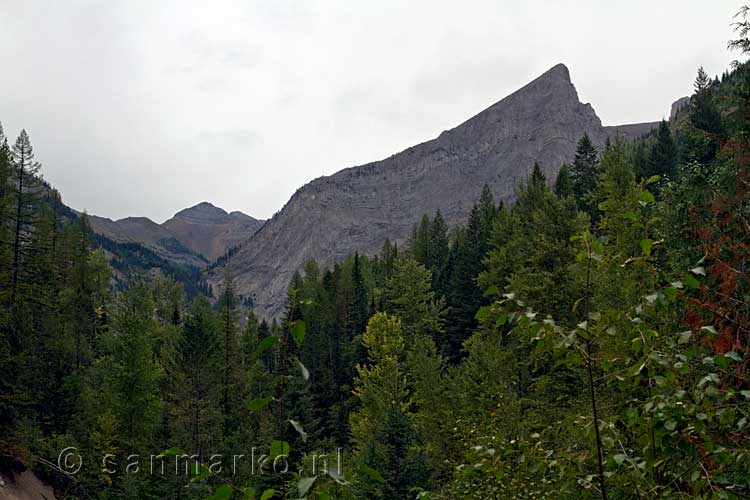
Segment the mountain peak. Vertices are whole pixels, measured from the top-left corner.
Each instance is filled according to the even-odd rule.
[[[174,218],[208,219],[209,220],[224,218],[229,214],[226,211],[208,202],[204,201],[193,206],[182,210],[175,214]]]
[[[188,248],[210,260],[215,259],[223,254],[229,248],[235,246],[250,237],[263,223],[238,211],[230,213],[205,201],[180,211],[171,219],[164,222],[162,226],[173,234],[175,238]]]
[[[526,178],[535,162],[539,162],[548,179],[553,180],[562,164],[573,159],[579,138],[586,132],[597,145],[607,139],[601,123],[591,106],[581,103],[566,66],[558,63],[523,87],[470,118],[455,128],[441,133],[438,138],[419,144],[380,161],[346,169],[332,175],[314,180],[296,192],[282,210],[250,237],[224,264],[232,268],[239,293],[253,298],[256,312],[266,318],[276,317],[283,310],[290,276],[312,258],[322,266],[331,266],[356,252],[369,255],[378,252],[386,238],[401,244],[407,240],[414,224],[425,214],[433,214],[439,209],[449,227],[466,223],[474,202],[479,198],[483,186],[488,186],[497,200],[512,204],[518,184]],[[223,277],[220,267],[215,267],[207,279],[217,289]]]
[[[568,67],[563,63],[558,63],[541,75],[539,78],[543,78],[545,77],[550,78],[552,77],[557,78],[561,78],[571,83],[570,73]]]
[[[571,79],[569,69],[562,63],[558,63],[527,84],[511,95],[525,95],[530,93],[543,92],[560,92],[573,98],[578,99],[577,93]]]

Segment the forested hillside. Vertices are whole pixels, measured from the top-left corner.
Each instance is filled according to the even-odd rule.
[[[740,62],[716,79],[699,68],[689,103],[671,120],[632,142],[617,137],[600,147],[587,134],[579,138],[574,159],[549,180],[537,163],[517,185],[512,207],[495,200],[489,187],[479,185],[466,224],[450,231],[440,211],[425,214],[404,246],[385,240],[377,255],[351,255],[327,268],[311,260],[290,280],[283,318],[271,322],[244,315],[232,275],[226,271],[216,305],[202,295],[197,275],[192,289],[162,273],[138,273],[123,287],[114,287],[105,245],[93,237],[85,217],[64,213],[58,193],[42,184],[28,134],[24,130],[13,144],[0,134],[0,471],[32,469],[66,499],[275,499],[749,498],[750,489],[750,64]],[[741,15],[733,50],[750,53],[749,25]]]

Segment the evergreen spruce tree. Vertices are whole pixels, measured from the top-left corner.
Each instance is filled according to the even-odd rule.
[[[398,256],[398,249],[396,245],[392,244],[390,240],[386,239],[381,248],[379,259],[380,264],[383,268],[379,274],[382,279],[390,277],[393,271],[396,259]]]
[[[596,214],[596,206],[587,198],[587,194],[595,191],[597,178],[599,169],[598,163],[598,152],[596,148],[593,144],[588,134],[584,134],[578,143],[574,159],[570,171],[570,175],[572,182],[573,193],[578,203],[579,208],[587,213],[594,218]]]
[[[11,261],[11,229],[10,225],[11,215],[11,151],[1,123],[0,124],[0,305],[6,306],[10,291],[9,285],[11,281],[10,277]],[[0,308],[0,326],[7,324],[9,318],[3,316],[6,308]]]
[[[219,325],[221,333],[223,363],[221,387],[222,413],[225,419],[224,426],[225,436],[229,436],[237,429],[242,393],[243,378],[240,371],[241,367],[239,344],[238,319],[237,309],[238,305],[238,298],[235,291],[234,281],[232,275],[228,273],[224,277],[223,288],[219,298]]]
[[[690,120],[693,126],[710,134],[718,135],[722,135],[721,116],[716,107],[714,101],[714,86],[704,69],[700,67],[694,83],[694,93],[690,101]]]
[[[13,185],[12,205],[10,217],[12,236],[11,246],[12,250],[10,303],[14,309],[18,305],[20,289],[28,282],[28,247],[32,237],[34,224],[38,222],[41,199],[41,182],[38,176],[41,164],[35,161],[33,150],[28,134],[23,129],[12,148],[11,157],[11,177]]]
[[[178,341],[172,389],[173,435],[180,447],[203,456],[208,453],[215,452],[221,444],[223,417],[222,411],[224,395],[222,389],[224,373],[222,341],[219,335],[220,321],[207,299],[198,296],[190,305],[180,337]]]
[[[638,226],[632,222],[630,213],[638,208],[639,202],[634,173],[625,151],[625,145],[618,139],[604,154],[602,158],[602,171],[600,175],[597,199],[601,201],[606,209],[606,214],[599,223],[599,228],[606,232],[610,240],[623,255],[637,255],[639,247]]]
[[[27,133],[23,129],[10,151],[3,135],[0,145],[0,159],[4,164],[2,175],[6,176],[3,192],[2,204],[5,212],[0,223],[4,234],[0,254],[4,259],[2,273],[9,279],[2,284],[4,304],[0,316],[6,324],[2,326],[2,345],[0,349],[0,359],[4,362],[3,379],[0,383],[5,389],[0,403],[4,403],[0,413],[4,413],[9,420],[21,419],[23,415],[38,424],[39,397],[42,385],[36,376],[42,368],[40,357],[46,356],[51,326],[49,288],[44,288],[44,294],[37,297],[33,293],[42,291],[42,282],[48,271],[44,263],[35,259],[46,259],[50,255],[42,250],[46,243],[43,236],[50,234],[40,226],[42,203],[41,185],[38,175],[41,165],[35,161],[32,147]]]
[[[501,211],[498,217],[490,239],[490,250],[485,261],[486,268],[479,277],[478,282],[485,291],[495,290],[515,294],[532,307],[543,307],[557,319],[568,319],[565,313],[569,310],[572,284],[567,277],[567,269],[576,255],[569,239],[578,233],[584,225],[572,198],[560,198],[550,191],[543,176],[539,173],[530,177],[517,191],[516,203],[511,210]]]
[[[11,216],[11,154],[6,137],[0,123],[0,427],[11,430],[14,410],[13,403],[15,397],[13,384],[14,370],[12,363],[14,355],[10,347],[12,342],[10,328],[11,322],[10,307],[12,255],[11,248],[11,228],[10,224]],[[11,450],[10,436],[0,437],[0,449]]]
[[[649,169],[644,177],[648,178],[652,176],[657,175],[665,179],[673,178],[676,170],[678,151],[675,143],[672,137],[668,121],[662,120],[656,134],[656,141],[651,148],[648,165]]]
[[[475,313],[487,300],[483,295],[476,282],[476,278],[484,269],[484,259],[487,253],[489,239],[495,219],[499,213],[489,188],[485,184],[479,203],[472,208],[467,226],[456,233],[449,258],[448,292],[446,298],[446,303],[449,309],[445,340],[441,344],[445,356],[454,361],[461,357],[462,344],[473,332],[476,327]],[[541,174],[538,164],[536,170]]]
[[[413,257],[419,262],[426,265],[429,265],[429,244],[431,236],[431,222],[428,215],[424,214],[418,224],[414,226],[409,244]]]
[[[154,301],[147,285],[140,283],[133,286],[122,294],[114,306],[110,331],[103,340],[105,344],[104,349],[107,354],[104,393],[111,402],[111,412],[116,420],[124,448],[134,450],[149,449],[153,444],[153,437],[157,429],[161,418],[162,402],[159,391],[159,384],[164,368],[156,364],[153,355],[154,333],[157,325],[154,316]],[[105,402],[100,410],[104,412],[110,407]]]
[[[352,269],[353,299],[351,318],[352,324],[352,331],[355,335],[363,332],[369,317],[369,304],[368,293],[363,274],[361,259],[358,253],[355,253]]]
[[[240,338],[241,365],[245,370],[250,363],[250,359],[258,347],[260,340],[260,322],[256,314],[252,311],[248,313],[245,323],[245,327]]]
[[[432,272],[432,287],[440,297],[445,295],[447,285],[446,280],[446,269],[448,261],[449,249],[448,228],[440,210],[437,210],[431,224],[428,251],[428,262],[425,266]]]
[[[443,322],[445,300],[441,297],[437,299],[431,287],[431,272],[413,259],[401,256],[396,262],[394,274],[388,279],[384,296],[386,309],[389,314],[400,319],[402,331],[408,345],[418,336],[426,336],[432,338],[437,344],[444,341],[442,333],[444,329]]]
[[[694,83],[694,94],[690,97],[689,110],[689,126],[683,127],[680,133],[680,147],[682,159],[687,163],[696,162],[705,165],[713,161],[718,151],[724,135],[721,114],[717,107],[714,85],[701,66]],[[740,89],[746,89],[744,83]],[[740,90],[741,94],[746,91]]]
[[[574,194],[572,180],[570,173],[570,168],[567,164],[563,164],[560,169],[556,178],[554,188],[554,192],[560,197],[572,196]]]

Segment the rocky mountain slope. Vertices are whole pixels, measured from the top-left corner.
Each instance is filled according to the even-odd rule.
[[[599,145],[619,131],[617,127],[604,127],[591,106],[581,103],[566,66],[558,64],[525,86],[453,129],[440,134],[436,139],[414,146],[384,160],[343,170],[333,175],[316,179],[299,189],[282,209],[260,229],[226,262],[235,278],[240,293],[253,299],[257,313],[267,318],[280,314],[290,276],[310,259],[329,265],[356,251],[368,254],[375,253],[386,238],[402,242],[422,214],[441,210],[449,226],[465,222],[472,204],[476,201],[484,184],[488,185],[498,200],[512,202],[515,188],[529,173],[535,161],[539,162],[549,181],[553,182],[561,163],[572,160],[577,142],[586,132]],[[207,279],[216,289],[224,274],[222,267],[216,267]],[[634,131],[639,132],[654,124],[639,124]]]
[[[148,218],[142,217],[130,217],[114,221],[106,218],[89,215],[89,221],[94,232],[116,243],[123,244],[138,244],[151,251],[160,257],[176,265],[201,268],[207,264],[207,259],[193,251],[181,243],[168,231]]]

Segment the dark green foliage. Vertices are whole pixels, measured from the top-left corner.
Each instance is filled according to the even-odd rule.
[[[456,232],[449,256],[446,301],[449,311],[450,320],[446,326],[446,337],[441,343],[442,351],[451,359],[458,359],[461,355],[463,342],[472,334],[476,326],[475,314],[477,309],[486,301],[475,280],[484,269],[483,262],[488,250],[488,242],[494,220],[499,212],[489,188],[485,185],[478,204],[472,208],[467,226]]]
[[[672,137],[668,122],[662,120],[656,133],[656,142],[652,145],[648,161],[648,169],[643,173],[643,177],[647,179],[655,175],[663,179],[673,178],[676,169],[678,153],[676,145]]]
[[[351,321],[351,330],[356,333],[363,332],[369,317],[369,306],[368,293],[363,274],[361,260],[358,253],[355,253],[352,271],[353,299]]]
[[[532,306],[545,304],[549,312],[558,318],[568,318],[572,302],[573,281],[567,274],[567,269],[573,260],[575,253],[569,239],[584,227],[585,221],[577,212],[572,198],[560,198],[549,190],[543,177],[532,175],[525,185],[518,190],[516,203],[512,209],[501,211],[495,222],[490,241],[490,251],[485,262],[487,269],[479,276],[479,283],[486,292],[510,288]]]
[[[572,179],[570,173],[570,168],[568,164],[563,164],[558,172],[554,187],[554,192],[560,197],[572,196],[574,193]]]
[[[432,287],[439,293],[444,294],[447,287],[446,279],[448,275],[449,247],[448,228],[439,209],[432,220],[425,213],[418,226],[414,227],[410,244],[411,252],[415,260],[425,266],[432,273]]]
[[[102,341],[104,354],[107,361],[107,369],[104,377],[106,393],[111,399],[111,410],[122,436],[122,443],[132,449],[146,449],[151,445],[162,408],[159,392],[159,380],[163,373],[152,354],[153,350],[154,334],[157,324],[152,314],[154,303],[150,290],[144,284],[137,284],[122,295],[115,305],[112,312],[111,327]]]
[[[694,85],[694,93],[690,101],[690,121],[693,126],[700,130],[713,135],[722,135],[721,117],[714,103],[714,86],[704,69],[700,66]]]
[[[13,191],[9,216],[12,234],[11,245],[12,250],[11,273],[11,288],[10,297],[11,305],[17,316],[22,313],[17,308],[20,303],[20,297],[26,292],[24,288],[28,286],[30,259],[29,252],[33,226],[38,221],[41,202],[42,188],[41,182],[37,175],[42,165],[35,161],[33,150],[28,134],[23,129],[11,150],[11,181]],[[15,321],[20,319],[16,317]]]
[[[598,159],[599,153],[588,135],[584,133],[584,136],[579,140],[573,163],[571,164],[570,171],[573,193],[578,203],[579,208],[588,213],[593,219],[596,215],[596,206],[587,198],[587,194],[594,192],[596,188],[596,184],[599,170],[598,165]]]
[[[178,339],[174,366],[171,374],[174,380],[173,387],[172,416],[175,420],[175,429],[174,438],[184,447],[202,455],[211,451],[222,435],[221,411],[224,394],[217,389],[221,387],[223,378],[222,343],[218,333],[218,318],[205,298],[199,297],[191,305],[187,313],[182,333]]]
[[[436,344],[440,344],[443,340],[443,317],[445,313],[444,306],[445,302],[443,298],[436,298],[432,286],[431,272],[426,268],[411,258],[402,257],[396,261],[393,274],[386,282],[384,293],[385,311],[400,319],[404,337],[408,345],[418,336],[431,337]]]
[[[239,421],[240,406],[244,392],[243,385],[244,381],[240,369],[240,356],[238,315],[237,311],[238,305],[238,297],[235,292],[234,283],[232,275],[227,273],[224,278],[222,289],[219,299],[219,323],[221,342],[222,368],[221,389],[221,413],[224,418],[224,431],[226,437],[236,432]]]
[[[717,89],[701,66],[694,84],[694,94],[690,97],[689,116],[688,123],[680,130],[679,141],[681,150],[681,157],[687,162],[695,161],[704,164],[711,162],[715,157],[724,134],[720,110],[718,106],[721,98],[716,95]],[[728,81],[726,87],[734,85]]]

